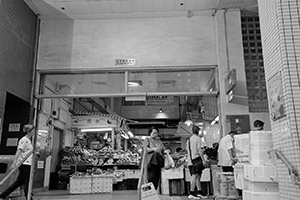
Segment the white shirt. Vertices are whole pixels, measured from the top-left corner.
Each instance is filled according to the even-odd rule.
[[[28,137],[24,136],[25,137],[22,137],[18,143],[18,147],[17,148],[21,150],[21,152],[17,162],[18,164],[33,148],[31,141]],[[32,161],[32,153],[25,161],[23,164],[26,165],[31,165]]]
[[[188,139],[186,145],[187,155],[188,155],[187,158],[188,166],[191,166],[192,164],[192,159],[194,159],[200,156],[200,151],[201,153],[202,149],[205,145],[205,144],[202,139],[198,136],[194,134]],[[190,148],[191,149],[191,155],[190,153]],[[193,158],[190,158],[190,154],[192,157]]]
[[[233,137],[229,136],[231,135],[226,135],[221,139],[219,143],[218,153],[218,157],[219,163],[217,163],[221,166],[232,166],[232,161],[228,151],[229,149],[233,149],[233,141],[234,143]]]

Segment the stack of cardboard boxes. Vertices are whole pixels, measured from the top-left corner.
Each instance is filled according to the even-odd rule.
[[[277,178],[275,162],[275,156],[270,154],[269,150],[273,149],[272,133],[269,131],[251,131],[249,136],[249,144],[250,148],[249,155],[249,164],[244,164],[243,169],[244,176],[243,196],[243,200],[279,200],[279,192]]]

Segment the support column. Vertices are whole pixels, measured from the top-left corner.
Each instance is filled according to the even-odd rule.
[[[243,53],[242,39],[241,28],[241,18],[239,10],[218,10],[215,14],[215,27],[216,47],[218,67],[218,71],[219,89],[220,93],[219,98],[219,119],[222,126],[221,135],[222,136],[226,135],[230,130],[226,120],[226,115],[249,115],[248,101],[247,92],[245,71]],[[236,69],[237,79],[237,86],[239,90],[245,93],[239,97],[245,99],[246,104],[241,102],[239,103],[229,103],[227,97],[225,89],[225,80],[226,76],[232,69]]]
[[[299,25],[300,11],[300,2],[297,0],[258,0],[263,50],[265,72],[268,90],[268,95],[271,118],[271,125],[273,137],[274,148],[280,150],[284,156],[296,170],[299,175],[300,171],[300,138],[299,134],[300,128],[300,64],[300,29]],[[280,199],[300,199],[300,185],[296,185],[293,181],[287,167],[281,160],[277,160],[276,164],[279,183]]]

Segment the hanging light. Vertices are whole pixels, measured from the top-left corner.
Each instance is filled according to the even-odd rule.
[[[159,113],[163,113],[163,110],[161,109],[160,108]]]
[[[193,122],[191,120],[187,120],[183,123],[188,126],[194,125],[193,124]]]

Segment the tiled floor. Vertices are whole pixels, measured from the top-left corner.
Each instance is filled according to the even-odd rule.
[[[127,190],[123,190],[125,191],[113,191],[112,193],[106,194],[101,194],[81,195],[69,195],[65,193],[67,192],[57,191],[51,191],[43,193],[36,194],[33,198],[35,199],[33,200],[139,200],[138,197],[137,191]],[[160,200],[188,200],[188,196],[176,196],[160,195]],[[14,197],[16,198],[12,198],[12,200],[25,200],[25,197]],[[214,198],[208,198],[208,200],[212,200]],[[146,200],[155,200],[150,198]]]

